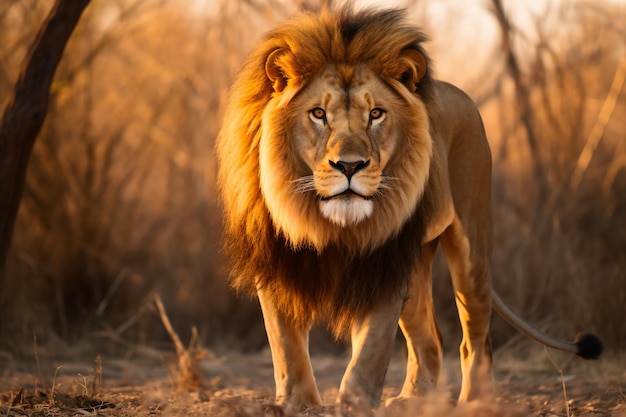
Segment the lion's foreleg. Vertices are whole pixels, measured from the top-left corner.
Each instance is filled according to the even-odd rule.
[[[276,388],[276,398],[279,403],[290,403],[298,406],[303,405],[312,406],[321,405],[321,399],[316,384],[309,355],[308,346],[309,329],[299,329],[288,322],[276,308],[269,295],[263,290],[259,288],[258,293],[272,355]]]
[[[463,332],[463,338],[460,348],[461,364],[463,377],[459,402],[466,402],[477,398],[493,396],[494,390],[494,384],[492,370],[492,354],[489,333],[491,310],[491,284],[489,264],[490,255],[489,243],[482,242],[478,239],[474,239],[474,246],[470,248],[470,241],[459,222],[455,221],[442,237],[442,245],[447,258],[451,273],[459,317]]]
[[[377,306],[363,319],[355,321],[351,329],[352,351],[352,356],[341,383],[338,401],[343,402],[351,402],[350,398],[354,395],[368,402],[370,407],[376,407],[380,402],[384,381],[391,356],[403,300],[400,296],[394,300]]]
[[[431,267],[433,258],[439,241],[435,241],[424,245],[421,258],[413,274],[409,291],[409,296],[403,307],[400,322],[400,326],[406,339],[408,352],[406,378],[399,398],[406,398],[416,395],[423,395],[436,387],[442,360],[442,342],[435,315],[432,294]]]

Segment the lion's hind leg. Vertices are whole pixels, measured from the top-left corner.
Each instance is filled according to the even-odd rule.
[[[489,239],[475,239],[471,248],[470,241],[460,221],[457,217],[452,224],[442,236],[442,246],[448,262],[453,284],[458,312],[463,332],[463,337],[460,349],[462,373],[462,384],[459,402],[465,402],[475,399],[493,396],[494,391],[494,384],[492,370],[492,354],[489,333],[491,310],[491,283],[489,262],[490,258],[491,244]]]

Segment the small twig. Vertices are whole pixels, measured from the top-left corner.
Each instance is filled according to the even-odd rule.
[[[197,330],[195,326],[192,327],[192,334],[188,348],[184,347],[178,335],[173,328],[166,312],[159,294],[155,293],[154,299],[162,321],[164,326],[175,346],[178,359],[178,389],[196,389],[204,386],[204,383],[198,362],[204,357],[204,352],[197,345]]]
[[[570,412],[569,404],[567,396],[564,374],[561,368],[557,366],[556,362],[553,359],[549,353],[546,346],[544,346],[544,349],[546,354],[550,361],[553,365],[559,372],[561,376],[564,400],[566,411],[566,413],[567,417],[571,417]]]
[[[37,366],[39,377],[43,379],[41,368],[41,366],[38,354],[37,345],[37,340],[36,333],[33,333],[33,346],[36,364]],[[36,377],[35,382],[35,392],[37,395],[38,391],[38,383],[39,381]]]
[[[87,386],[87,378],[83,375],[80,373],[77,374],[78,377],[82,378],[82,382],[76,378],[74,380],[77,385],[83,390],[85,396],[89,396],[89,392]]]
[[[144,314],[148,306],[150,301],[148,296],[148,298],[139,308],[132,316],[114,330],[115,334],[119,336],[120,335],[130,328],[139,321]]]
[[[7,412],[6,413],[7,417],[11,415],[11,408],[15,400],[15,399],[12,392],[11,391],[11,396],[10,396],[7,408]]]
[[[91,388],[91,398],[95,398],[98,395],[102,380],[102,362],[100,354],[98,354],[95,359],[96,365],[94,372],[94,377]]]
[[[126,277],[125,270],[121,270],[117,275],[114,281],[108,290],[105,296],[101,301],[98,306],[96,310],[96,315],[100,317],[104,312],[113,296],[122,283]]]
[[[164,326],[170,337],[174,343],[177,355],[180,357],[185,351],[185,349],[178,335],[173,328],[169,319],[167,315],[166,311],[159,294],[155,293],[154,297],[155,303],[159,312],[160,317]]]
[[[57,375],[58,371],[62,368],[62,364],[61,366],[58,366],[55,370],[53,379],[52,384],[52,386],[49,398],[50,404],[50,406],[54,406],[55,405],[54,394],[56,382]]]
[[[81,414],[87,416],[91,416],[95,415],[91,412],[80,408],[68,408],[67,410],[72,412]]]

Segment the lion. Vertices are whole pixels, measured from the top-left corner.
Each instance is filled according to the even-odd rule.
[[[284,23],[269,33],[247,59],[233,86],[216,147],[219,163],[218,181],[224,207],[224,248],[231,261],[231,283],[235,289],[258,295],[273,360],[277,402],[313,406],[321,404],[308,352],[309,331],[315,323],[326,323],[336,336],[351,338],[352,355],[340,385],[338,402],[346,402],[355,394],[372,407],[378,407],[398,325],[405,336],[408,350],[406,378],[398,399],[424,394],[436,386],[442,360],[442,341],[434,313],[431,286],[431,266],[436,250],[441,245],[451,273],[463,335],[461,346],[462,385],[460,403],[493,394],[492,353],[489,331],[492,305],[518,329],[544,344],[595,359],[603,348],[598,338],[587,334],[570,344],[539,333],[510,311],[493,291],[490,272],[492,246],[491,155],[483,124],[475,103],[458,88],[433,78],[430,61],[422,46],[427,37],[407,22],[403,10],[345,9],[304,14]]]

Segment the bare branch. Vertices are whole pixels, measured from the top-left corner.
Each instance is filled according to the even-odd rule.
[[[607,126],[613,114],[626,81],[626,57],[621,62],[616,71],[610,89],[597,117],[591,132],[584,147],[579,156],[570,182],[570,190],[577,190],[589,165],[596,149],[605,132]]]

